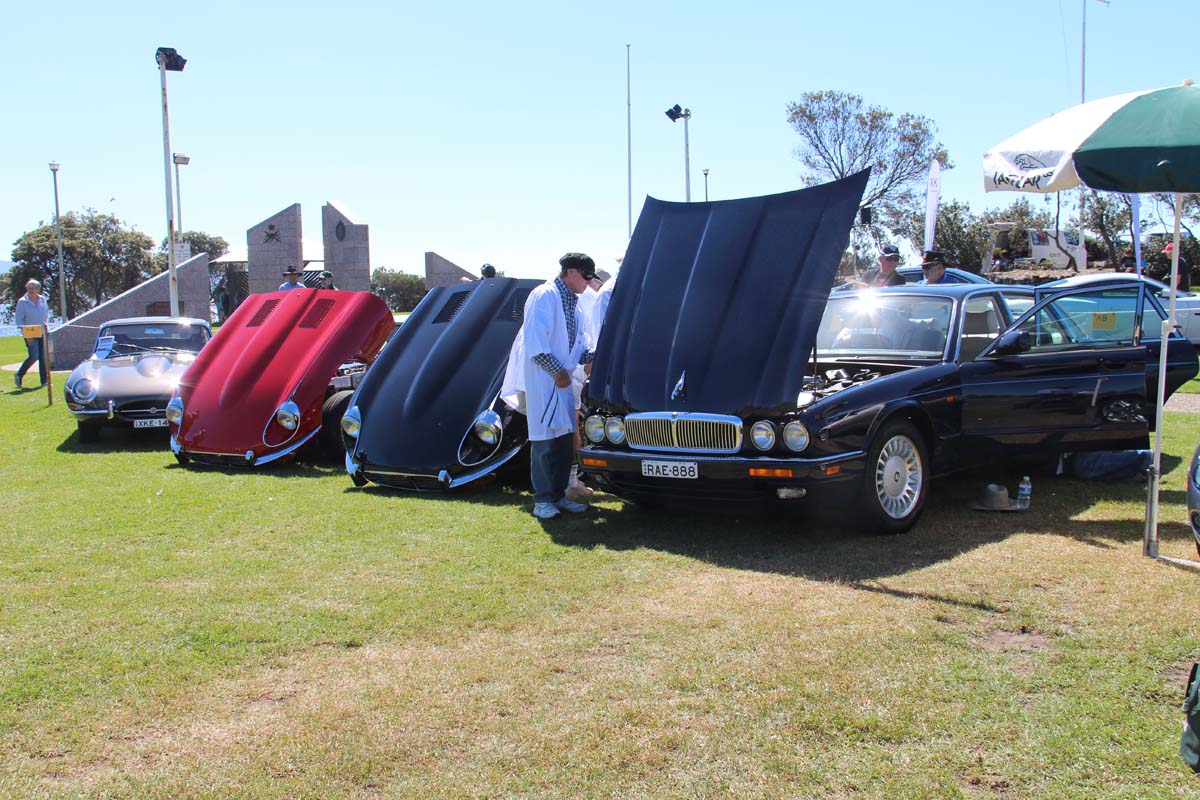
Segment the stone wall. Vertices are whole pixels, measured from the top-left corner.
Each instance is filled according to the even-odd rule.
[[[147,316],[169,315],[169,274],[165,271],[73,319],[50,335],[53,355],[51,361],[53,370],[71,370],[91,354],[98,328],[113,319]],[[207,253],[200,253],[176,267],[181,315],[210,321],[210,299],[211,295]]]
[[[425,252],[425,277],[427,290],[439,286],[448,286],[460,283],[464,277],[473,280],[480,276],[476,273],[471,273],[433,252]]]
[[[295,203],[247,230],[247,257],[250,293],[262,293],[276,291],[283,280],[281,273],[290,265],[303,270],[301,207],[299,203]]]
[[[324,256],[324,269],[333,273],[335,285],[341,290],[358,291],[370,291],[369,226],[355,221],[345,212],[328,203],[322,207],[322,221]]]

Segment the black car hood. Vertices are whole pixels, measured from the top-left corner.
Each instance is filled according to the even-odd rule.
[[[865,171],[840,181],[789,193],[709,203],[671,203],[648,197],[625,255],[599,340],[589,388],[590,403],[619,411],[661,411],[737,413],[795,403],[834,278],[870,172]]]
[[[392,337],[363,377],[354,400],[362,418],[356,451],[372,465],[435,470],[459,468],[458,447],[478,414],[491,406],[499,392],[512,344],[523,321],[524,304],[531,290],[542,282],[530,279],[496,278],[432,289]]]

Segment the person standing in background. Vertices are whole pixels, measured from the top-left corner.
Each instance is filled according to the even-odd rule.
[[[34,278],[26,282],[26,292],[17,302],[14,320],[14,325],[23,326],[45,325],[48,319],[48,305],[45,297],[41,295],[41,283]],[[27,356],[18,369],[15,376],[16,388],[22,388],[24,375],[36,360],[39,365],[39,373],[41,385],[45,385],[48,379],[46,359],[44,357],[44,338],[25,338]]]

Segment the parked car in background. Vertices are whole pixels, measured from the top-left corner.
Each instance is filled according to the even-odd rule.
[[[522,324],[525,301],[540,280],[493,278],[431,289],[384,348],[359,387],[341,423],[346,436],[345,465],[353,482],[361,487],[369,481],[392,488],[422,490],[448,489],[462,486],[498,470],[519,454],[528,440],[525,416],[511,409],[498,397],[511,347]]]
[[[993,283],[988,278],[957,268],[949,268],[945,269],[946,284],[989,284]],[[907,283],[916,284],[924,278],[922,269],[918,266],[908,266],[906,267],[899,267],[895,270],[904,277]],[[834,287],[832,291],[837,292],[863,288],[863,284],[858,281],[850,281]]]
[[[165,410],[182,375],[211,337],[210,325],[206,320],[178,317],[139,317],[111,320],[99,328],[91,356],[72,371],[63,387],[67,406],[77,423],[79,442],[94,443],[103,427],[167,428]]]
[[[1155,297],[1140,285],[1083,287],[1035,299],[1033,288],[980,284],[909,286],[828,294],[838,254],[824,243],[843,243],[858,200],[848,180],[798,193],[703,206],[710,219],[698,224],[688,204],[648,203],[630,245],[597,348],[580,462],[587,475],[612,493],[638,504],[732,507],[783,505],[809,498],[827,505],[833,495],[868,531],[901,532],[915,525],[937,474],[1009,457],[1146,447],[1158,366],[1157,322],[1165,316]],[[1197,374],[1196,350],[1185,338],[1169,338],[1168,393]]]
[[[1164,309],[1169,307],[1170,288],[1161,282],[1151,278],[1129,273],[1104,273],[1089,275],[1080,275],[1040,285],[1039,290],[1059,290],[1086,286],[1143,284],[1158,300]],[[1176,325],[1179,332],[1194,344],[1200,345],[1200,295],[1192,292],[1176,291]]]
[[[325,290],[306,290],[251,295],[233,312],[181,380],[167,410],[173,452],[183,464],[190,461],[213,466],[260,466],[291,455],[325,429],[337,444],[340,419],[362,370],[373,360],[396,325],[386,304],[372,293]]]

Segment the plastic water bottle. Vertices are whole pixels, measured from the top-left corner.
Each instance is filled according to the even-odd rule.
[[[1019,485],[1017,503],[1018,509],[1025,510],[1030,508],[1032,489],[1032,484],[1029,476],[1025,475],[1022,479]]]

